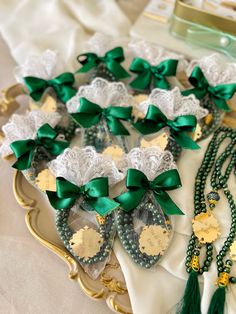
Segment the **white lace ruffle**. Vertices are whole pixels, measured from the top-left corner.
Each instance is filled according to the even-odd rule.
[[[206,77],[211,86],[215,86],[221,84],[236,83],[236,63],[228,63],[225,58],[221,55],[217,53],[214,53],[214,54],[207,56],[197,60],[192,60],[187,70],[187,75],[190,76],[194,67],[198,65],[201,69]]]
[[[179,88],[175,86],[175,88],[169,91],[156,88],[157,89],[153,89],[148,99],[144,101],[139,104],[138,108],[143,114],[147,114],[148,107],[150,104],[154,105],[160,109],[169,119],[173,120],[175,117],[185,115],[194,115],[198,120],[202,118],[208,114],[208,110],[201,107],[198,99],[193,95],[186,96],[182,96]]]
[[[58,59],[58,54],[54,51],[50,50],[46,50],[46,51],[41,54],[43,55],[33,56],[29,56],[26,60],[24,64],[15,68],[15,76],[18,82],[19,82],[23,83],[23,78],[27,76],[33,76],[47,80],[52,78],[53,77],[57,74],[58,74],[56,70]]]
[[[100,107],[105,108],[109,106],[118,106],[125,107],[134,105],[135,103],[134,97],[129,94],[124,84],[120,82],[108,82],[107,80],[100,78],[95,78],[90,85],[86,85],[79,87],[77,94],[69,100],[66,104],[67,108],[70,113],[76,113],[80,105],[80,98],[84,97],[90,101],[95,103],[99,105]]]
[[[10,144],[15,141],[18,140],[34,139],[36,135],[38,128],[42,126],[43,124],[48,123],[51,127],[55,127],[62,117],[56,112],[45,112],[41,110],[34,110],[29,112],[29,113],[25,115],[13,114],[9,122],[2,127],[4,135],[4,139],[1,147],[0,148],[0,154],[4,157],[11,155],[12,151],[10,147]]]
[[[125,43],[125,39],[115,39],[114,37],[101,33],[97,32],[91,37],[89,41],[86,42],[83,50],[85,51],[83,52],[91,52],[95,53],[99,56],[103,56],[107,51],[112,49],[118,46],[123,46]]]
[[[134,40],[130,41],[129,46],[130,49],[135,56],[136,57],[140,57],[148,61],[153,66],[157,65],[163,61],[169,59],[175,59],[179,60],[177,70],[177,72],[186,71],[188,64],[187,60],[183,57],[185,56],[169,51],[162,47],[150,42],[143,40],[138,40],[138,42],[135,38]]]
[[[49,168],[56,177],[61,176],[67,180],[79,186],[83,185],[92,179],[98,177],[109,177],[109,185],[113,185],[117,183],[123,179],[124,175],[118,171],[118,170],[113,160],[107,156],[102,155],[97,153],[93,147],[88,147],[81,149],[77,147],[69,148],[67,149],[60,155],[54,160],[49,163]]]
[[[124,174],[126,174],[127,170],[131,168],[137,169],[143,172],[147,177],[151,181],[155,179],[155,177],[164,172],[171,169],[176,169],[176,166],[173,160],[172,154],[168,151],[163,151],[159,146],[155,146],[147,148],[136,148],[132,149],[129,153],[124,156],[119,165],[119,167]]]

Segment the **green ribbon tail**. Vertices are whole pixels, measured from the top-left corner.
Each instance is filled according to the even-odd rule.
[[[184,215],[184,214],[180,209],[173,201],[170,197],[167,192],[163,191],[154,192],[156,191],[154,190],[153,192],[156,200],[157,202],[165,213],[167,215]]]
[[[174,139],[178,145],[186,149],[196,150],[201,148],[200,147],[190,136],[189,136],[184,132],[179,132],[171,131],[171,134]]]
[[[115,76],[117,80],[124,79],[130,77],[130,74],[117,62],[113,60],[106,62],[107,69]]]
[[[122,193],[122,194],[115,198],[115,201],[119,203],[122,208],[125,212],[129,212],[131,211],[138,206],[144,196],[144,194],[147,192],[143,189],[135,189],[137,190],[132,189],[132,190]]]
[[[231,110],[229,106],[227,104],[226,100],[218,98],[213,96],[212,99],[214,103],[216,106],[217,107],[221,110],[223,111],[230,112]]]
[[[46,192],[46,193],[48,197],[50,203],[53,208],[57,210],[66,209],[71,208],[75,203],[76,199],[75,197],[61,198],[58,197],[57,192],[47,191]]]
[[[78,55],[77,59],[78,61],[82,66],[79,70],[76,71],[76,73],[85,73],[91,70],[92,68],[97,67],[100,62],[99,57],[94,53],[86,53]]]
[[[32,161],[34,152],[36,145],[35,141],[33,140],[18,140],[20,141],[16,141],[10,144],[10,148],[11,148],[17,160],[12,166],[14,168],[22,171],[23,170],[29,169],[31,166]]]
[[[152,76],[150,70],[147,70],[147,71],[141,74],[136,78],[129,84],[133,89],[140,90],[144,90],[150,87],[151,81]]]
[[[91,199],[87,199],[87,201],[90,205],[99,215],[104,216],[111,213],[114,210],[120,206],[120,204],[113,200],[107,197],[100,197],[96,199],[89,198]]]
[[[132,114],[132,107],[119,107],[111,106],[105,109],[104,108],[104,112],[105,116],[108,126],[109,129],[113,135],[129,135],[129,133],[128,131],[119,120],[119,119],[127,121],[131,120]]]
[[[97,124],[101,120],[102,114],[103,109],[98,105],[92,102],[85,98],[81,98],[80,101],[80,106],[77,113],[72,113],[71,115],[74,120],[80,125],[85,128],[89,128]]]
[[[154,87],[156,88],[165,89],[163,90],[168,90],[170,89],[170,85],[166,78],[163,76],[162,78],[159,74],[158,76],[154,76]]]
[[[47,81],[43,79],[35,77],[29,76],[23,78],[24,82],[24,83],[29,92],[29,93],[33,100],[38,101],[40,100],[45,90],[48,86]]]

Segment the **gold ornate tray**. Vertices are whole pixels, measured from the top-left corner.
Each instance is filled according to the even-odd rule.
[[[54,222],[54,213],[49,204],[44,194],[31,185],[25,178],[21,172],[16,171],[13,180],[13,189],[16,200],[20,206],[26,210],[25,220],[27,228],[35,239],[41,244],[47,248],[53,253],[60,257],[67,265],[69,269],[68,277],[79,284],[83,292],[89,297],[95,300],[105,300],[109,308],[115,313],[132,314],[132,311],[128,293],[120,266],[114,254],[113,253],[111,259],[105,269],[97,280],[92,280],[83,270],[78,263],[68,252],[64,247],[57,233]],[[16,97],[25,93],[22,85],[17,84],[10,87],[2,92],[2,99],[0,96],[0,116],[8,116],[20,106],[17,101]],[[226,114],[223,123],[236,129],[236,95],[230,103],[232,110],[231,114]],[[48,223],[45,225],[45,220]]]
[[[16,171],[13,180],[13,189],[16,200],[20,206],[26,210],[25,221],[28,229],[33,237],[41,244],[47,248],[53,253],[60,257],[67,265],[69,269],[68,279],[78,282],[81,288],[86,295],[95,300],[105,300],[109,308],[115,313],[130,314],[133,312],[132,311],[127,290],[122,272],[114,253],[106,267],[97,280],[92,280],[83,270],[75,259],[67,252],[57,234],[54,222],[54,213],[42,192],[30,185],[21,172]],[[45,220],[48,223],[45,225]]]

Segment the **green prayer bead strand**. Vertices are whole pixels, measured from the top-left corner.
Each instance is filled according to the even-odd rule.
[[[230,208],[232,221],[229,235],[226,240],[223,246],[216,257],[218,273],[228,270],[227,265],[228,261],[223,261],[227,254],[229,249],[235,238],[236,234],[236,206],[232,195],[228,189],[227,183],[236,163],[236,151],[234,148],[236,144],[236,131],[230,128],[221,127],[215,132],[206,152],[201,166],[198,171],[195,181],[194,204],[194,216],[206,211],[206,206],[204,192],[207,179],[213,167],[213,169],[210,182],[213,190],[223,189]],[[190,240],[187,252],[186,261],[186,272],[191,273],[190,260],[196,253],[198,249],[198,241],[193,241],[195,235],[193,234]],[[213,260],[213,248],[212,244],[208,243],[205,245],[206,249],[206,256],[203,262],[203,266],[199,268],[198,274],[202,274],[208,270]],[[216,160],[217,153],[221,144],[226,138],[231,140],[227,147]],[[223,169],[224,163],[230,158],[223,175],[220,171]],[[232,279],[231,281],[236,281],[236,279]],[[215,208],[213,204],[212,208]]]

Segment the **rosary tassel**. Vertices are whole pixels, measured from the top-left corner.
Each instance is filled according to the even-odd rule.
[[[198,280],[198,274],[196,271],[192,270],[188,279],[185,290],[183,298],[181,301],[176,313],[179,314],[201,314],[201,301],[200,290]]]
[[[208,314],[223,314],[224,312],[225,299],[226,291],[226,287],[218,287],[213,296],[211,300],[210,306],[208,310]]]
[[[227,272],[222,272],[219,277],[218,280],[218,287],[214,294],[213,294],[208,312],[208,314],[222,314],[224,313],[224,309],[226,294],[226,288],[229,282],[229,273]],[[230,269],[230,265],[226,265],[226,267]]]

